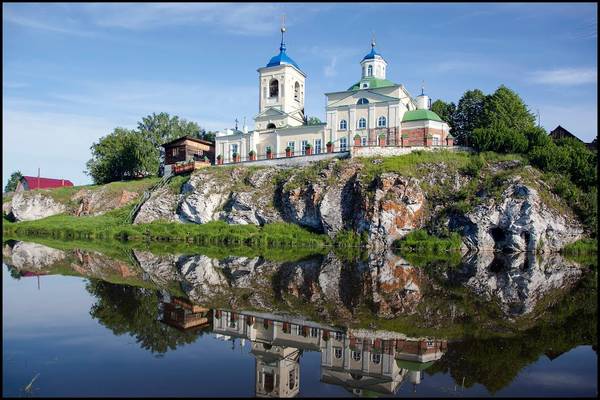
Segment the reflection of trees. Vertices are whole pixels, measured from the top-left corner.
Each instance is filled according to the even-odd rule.
[[[478,383],[485,386],[492,394],[508,385],[525,366],[538,360],[542,353],[553,358],[579,345],[588,345],[597,346],[597,294],[596,273],[589,273],[571,293],[550,309],[549,320],[542,320],[534,327],[514,337],[507,338],[467,339],[450,345],[446,354],[427,371],[428,375],[440,372],[449,373],[457,383],[462,384],[463,377],[466,388]]]
[[[182,332],[159,321],[159,307],[160,299],[157,291],[144,288],[113,284],[99,280],[91,279],[86,288],[97,300],[90,310],[90,315],[119,336],[126,333],[136,338],[136,342],[143,348],[152,352],[162,354],[175,349],[180,345],[193,343],[203,332]]]

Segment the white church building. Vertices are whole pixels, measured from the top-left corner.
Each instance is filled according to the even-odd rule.
[[[371,50],[361,61],[361,79],[344,91],[327,93],[326,123],[308,125],[304,111],[304,106],[307,76],[296,62],[287,54],[284,39],[285,27],[281,27],[282,36],[279,54],[275,55],[264,67],[258,69],[259,77],[259,113],[254,117],[255,129],[249,132],[246,126],[241,129],[228,129],[218,133],[215,142],[215,152],[218,164],[276,158],[304,156],[332,152],[348,152],[355,146],[432,147],[453,146],[453,138],[446,123],[436,114],[430,110],[430,100],[423,92],[414,99],[402,84],[397,84],[387,79],[387,62],[376,50],[376,43],[372,41]]]

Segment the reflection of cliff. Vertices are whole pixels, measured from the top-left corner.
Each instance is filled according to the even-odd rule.
[[[530,313],[544,296],[555,289],[568,290],[581,278],[582,271],[575,263],[568,261],[559,255],[548,255],[543,258],[527,253],[514,254],[480,253],[465,258],[460,269],[449,273],[449,279],[458,282],[487,300],[495,300],[499,303],[502,310],[507,316],[514,317]]]
[[[217,259],[201,255],[168,254],[157,255],[147,251],[132,250],[131,262],[113,259],[95,251],[70,250],[65,251],[31,243],[15,242],[4,245],[3,251],[6,262],[21,271],[58,271],[65,274],[65,267],[80,275],[116,282],[126,282],[144,286],[157,287],[205,306],[226,305],[232,308],[249,308],[263,310],[283,309],[296,310],[330,321],[346,322],[355,319],[364,309],[380,318],[404,318],[412,326],[418,328],[443,328],[472,318],[474,311],[471,305],[475,300],[484,306],[477,309],[477,323],[490,324],[498,322],[495,303],[499,305],[503,315],[509,318],[528,316],[539,305],[546,308],[566,294],[581,277],[581,269],[557,255],[546,256],[540,260],[528,254],[510,255],[483,253],[468,256],[457,268],[438,267],[444,272],[436,275],[431,269],[411,266],[405,259],[390,253],[369,255],[367,259],[354,262],[342,261],[334,253],[293,262],[276,262],[257,257],[228,257]],[[459,297],[455,296],[457,287],[462,290]]]

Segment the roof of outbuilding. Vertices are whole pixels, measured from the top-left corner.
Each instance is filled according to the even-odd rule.
[[[23,176],[22,179],[24,179],[29,187],[29,189],[44,189],[62,187],[70,186],[74,186],[72,182],[65,179],[41,178],[30,176]]]
[[[179,141],[184,140],[191,140],[196,142],[199,143],[207,145],[214,145],[214,143],[212,142],[186,135],[162,144],[161,147],[166,147]]]
[[[415,121],[422,120],[431,120],[436,121],[443,122],[441,118],[434,112],[429,110],[423,109],[419,109],[421,110],[416,110],[406,111],[403,116],[402,121],[403,122]]]

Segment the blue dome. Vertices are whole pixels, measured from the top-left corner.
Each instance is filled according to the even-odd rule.
[[[280,49],[280,53],[277,55],[271,58],[269,62],[266,66],[267,67],[277,66],[279,65],[286,64],[295,66],[296,68],[300,70],[300,69],[296,62],[289,57],[286,53],[284,47]]]
[[[380,57],[382,57],[380,54],[375,51],[375,47],[373,45],[370,53],[367,54],[363,59],[363,61],[369,59],[375,59],[375,57],[376,55]]]

